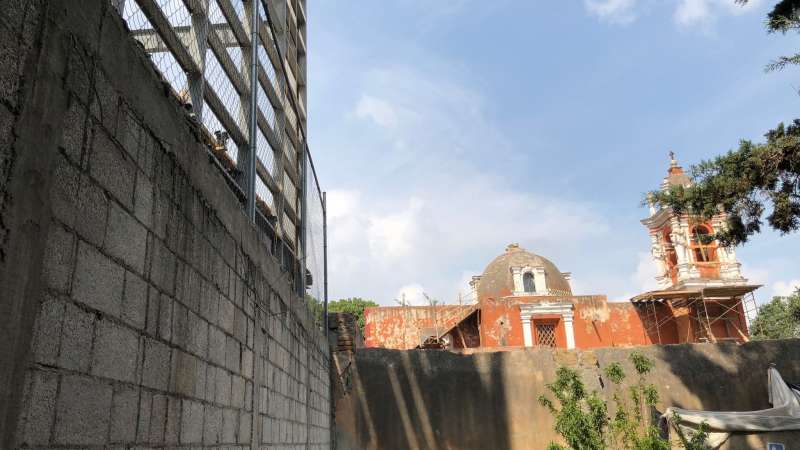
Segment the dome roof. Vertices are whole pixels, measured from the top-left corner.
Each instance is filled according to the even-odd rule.
[[[478,298],[483,299],[489,297],[498,298],[513,295],[514,288],[511,267],[544,267],[547,289],[555,295],[572,295],[571,286],[561,271],[548,259],[530,252],[522,248],[517,244],[510,244],[504,253],[495,258],[485,269],[478,284]]]

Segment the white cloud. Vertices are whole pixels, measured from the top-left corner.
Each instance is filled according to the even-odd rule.
[[[743,5],[735,2],[735,0],[677,0],[679,1],[664,2],[660,5],[675,9],[672,14],[675,24],[684,29],[699,28],[707,30],[721,15],[741,15],[757,8],[763,0],[752,0]],[[656,4],[651,0],[584,0],[584,6],[589,15],[596,17],[603,22],[621,25],[629,24],[637,20],[644,10]]]
[[[655,278],[658,274],[656,265],[651,254],[644,252],[640,252],[638,255],[638,262],[636,272],[632,275],[631,280],[634,287],[638,288],[640,292],[644,292],[657,289],[657,284]]]
[[[587,11],[601,20],[610,23],[623,24],[627,24],[637,20],[636,12],[637,0],[584,0],[584,4]]]
[[[677,24],[683,27],[687,27],[696,25],[705,24],[711,19],[711,5],[709,0],[681,0],[674,13],[674,19]]]
[[[394,300],[405,301],[407,305],[418,306],[422,306],[430,304],[425,297],[425,291],[422,285],[416,283],[412,283],[403,286],[398,290]]]
[[[800,286],[800,279],[794,279],[787,281],[780,281],[773,283],[772,287],[774,295],[779,296],[788,296],[793,294]]]
[[[329,193],[329,269],[332,298],[347,296],[369,297],[383,304],[392,304],[400,287],[418,302],[423,285],[428,294],[447,303],[457,302],[459,292],[468,293],[467,281],[511,242],[519,242],[531,250],[558,260],[560,255],[549,253],[547,249],[577,253],[581,243],[606,234],[609,228],[602,216],[591,204],[530,192],[530,186],[515,188],[505,176],[503,169],[489,168],[487,164],[518,164],[518,151],[509,145],[506,138],[486,116],[483,99],[475,92],[456,82],[446,69],[428,72],[419,68],[391,67],[366,72],[362,91],[336,134],[337,142],[329,141],[324,146],[347,160],[346,172],[359,175],[340,180]],[[365,120],[382,126],[364,131]],[[524,152],[547,151],[533,147]]]
[[[355,116],[362,119],[368,119],[381,126],[389,128],[396,126],[398,121],[398,112],[388,103],[381,99],[366,95],[360,98],[357,104],[354,111]]]
[[[674,12],[673,19],[680,27],[685,28],[695,27],[708,28],[721,14],[736,15],[740,15],[750,11],[757,7],[761,0],[752,0],[743,5],[737,3],[733,0],[680,0],[680,1]]]

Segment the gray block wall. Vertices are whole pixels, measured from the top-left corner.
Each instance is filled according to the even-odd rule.
[[[210,157],[197,124],[177,102],[107,0],[0,2],[0,213],[0,448],[305,448],[330,448],[330,415],[329,348],[320,331],[313,326],[303,301],[291,292],[289,282],[260,232],[251,224]]]

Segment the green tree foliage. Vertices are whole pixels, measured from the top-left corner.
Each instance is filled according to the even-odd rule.
[[[368,307],[375,307],[379,306],[375,301],[355,297],[351,298],[345,298],[329,302],[328,307],[329,312],[341,312],[353,314],[357,319],[358,325],[363,335],[365,324],[364,310]]]
[[[703,161],[692,169],[691,173],[694,183],[690,188],[676,186],[665,192],[653,192],[653,198],[664,206],[669,206],[678,213],[687,212],[709,218],[722,209],[728,213],[727,229],[714,236],[725,245],[735,245],[746,242],[750,236],[761,231],[765,214],[768,225],[784,234],[800,230],[800,119],[796,119],[787,126],[782,123],[765,134],[766,143],[755,143],[745,139],[741,141],[738,148],[711,160]],[[777,3],[768,15],[766,26],[769,33],[800,31],[800,0],[782,0]],[[781,57],[766,66],[767,71],[780,70],[792,65],[800,64],[800,53]],[[744,5],[748,0],[736,0]]]
[[[634,352],[629,355],[629,360],[632,364],[637,375],[637,380],[628,390],[628,397],[621,395],[621,384],[626,376],[620,363],[613,363],[607,366],[604,371],[605,375],[616,387],[613,399],[616,406],[616,411],[611,422],[611,428],[613,432],[613,439],[616,443],[615,448],[630,450],[669,450],[670,446],[668,441],[660,437],[659,430],[652,422],[650,413],[655,407],[658,400],[658,392],[654,385],[646,382],[646,377],[654,367],[654,362],[639,352]]]
[[[546,385],[558,404],[544,395],[539,397],[539,402],[551,412],[555,419],[555,430],[563,439],[567,446],[555,443],[549,444],[547,450],[598,450],[607,448],[630,450],[667,450],[671,448],[668,440],[660,437],[659,430],[653,422],[650,412],[654,410],[659,397],[656,386],[646,381],[654,366],[654,362],[639,352],[631,352],[629,360],[636,373],[636,381],[626,389],[621,386],[627,376],[621,364],[615,361],[604,368],[604,375],[616,386],[613,398],[615,410],[613,417],[609,417],[609,405],[594,392],[589,393],[579,374],[573,369],[564,366],[557,369],[555,381]],[[704,423],[698,432],[689,437],[680,429],[678,437],[686,450],[705,450],[705,440],[707,436],[707,428]],[[673,423],[680,419],[673,416]]]
[[[751,334],[754,339],[777,339],[800,338],[800,287],[795,293],[786,297],[775,296],[770,302],[765,304],[760,307],[756,316],[751,325]]]
[[[674,413],[669,419],[674,429],[683,448],[687,450],[708,450],[709,448],[706,443],[708,436],[708,426],[706,422],[702,422],[696,431],[689,433],[679,426],[678,425],[681,421],[681,417],[678,413]]]
[[[607,405],[595,392],[587,393],[586,388],[579,374],[573,369],[566,367],[558,367],[556,375],[556,380],[546,385],[559,404],[558,409],[551,400],[544,396],[539,396],[539,403],[546,407],[555,417],[555,431],[562,436],[570,449],[577,450],[601,450],[607,448],[606,430],[609,422]],[[552,442],[547,450],[557,450],[566,448]]]
[[[321,324],[323,319],[324,311],[324,306],[323,302],[308,294],[305,294],[306,305],[315,321],[317,324]]]

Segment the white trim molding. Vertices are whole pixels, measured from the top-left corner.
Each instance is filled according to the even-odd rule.
[[[520,304],[520,313],[522,321],[524,342],[526,347],[534,346],[531,326],[531,322],[538,316],[551,315],[560,315],[564,323],[567,345],[568,349],[575,349],[575,339],[573,322],[574,316],[572,303],[564,302],[545,302],[541,303]]]

